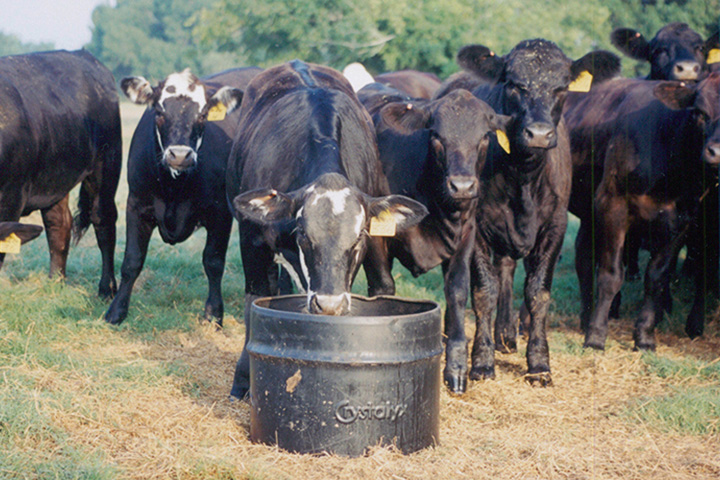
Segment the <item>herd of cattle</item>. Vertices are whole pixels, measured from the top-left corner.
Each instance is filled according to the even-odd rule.
[[[46,52],[0,58],[0,253],[40,235],[40,227],[17,223],[21,216],[40,209],[48,240],[52,274],[63,274],[72,233],[79,237],[92,223],[103,258],[99,296],[113,299],[104,319],[117,325],[127,316],[132,288],[143,267],[153,229],[157,227],[164,243],[184,242],[199,225],[208,231],[202,262],[210,285],[203,318],[221,324],[224,311],[221,286],[233,217],[238,221],[245,282],[245,315],[254,298],[291,292],[292,282],[306,295],[310,313],[340,315],[350,312],[350,288],[361,264],[367,276],[369,295],[394,294],[392,263],[396,259],[416,276],[440,265],[444,276],[446,361],[444,380],[451,392],[464,393],[468,381],[495,377],[494,351],[515,352],[519,322],[528,335],[526,379],[536,385],[552,384],[546,330],[553,275],[565,234],[569,210],[581,220],[575,252],[586,347],[604,349],[608,318],[617,314],[624,274],[637,272],[637,250],[646,248],[651,254],[645,277],[645,298],[635,325],[635,348],[654,349],[654,326],[671,306],[670,283],[681,247],[688,246],[684,267],[696,275],[696,298],[685,329],[692,338],[703,333],[705,295],[718,289],[718,165],[720,161],[720,53],[717,33],[706,40],[682,23],[664,26],[650,42],[633,29],[617,29],[611,42],[626,55],[650,62],[651,74],[645,79],[620,78],[620,58],[607,51],[595,51],[572,61],[554,43],[540,39],[522,41],[503,57],[480,45],[462,47],[456,58],[463,71],[443,81],[423,72],[404,71],[378,75],[365,86],[331,68],[295,60],[266,70],[253,67],[232,69],[200,79],[186,71],[173,73],[155,87],[142,77],[123,78],[120,89],[136,104],[148,105],[134,132],[128,156],[127,238],[119,288],[113,271],[117,213],[115,197],[121,170],[121,131],[116,83],[109,71],[87,52]],[[523,259],[526,275],[520,319],[512,312],[512,285],[517,260]],[[243,351],[236,369],[231,395],[242,398],[249,388],[248,355]],[[469,364],[464,319],[469,294],[477,324]],[[67,193],[80,182],[78,215],[71,217]]]

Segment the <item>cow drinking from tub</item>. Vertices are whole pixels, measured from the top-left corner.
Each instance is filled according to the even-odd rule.
[[[209,281],[209,292],[204,311],[204,319],[221,324],[223,315],[221,284],[232,222],[232,217],[225,195],[225,168],[237,122],[237,114],[231,112],[242,100],[242,88],[260,69],[251,67],[230,70],[200,80],[187,70],[170,75],[154,88],[144,77],[127,77],[120,83],[127,96],[136,103],[148,106],[135,131],[130,148],[128,163],[127,240],[119,290],[104,318],[113,325],[122,322],[127,315],[132,288],[142,269],[153,230],[157,227],[164,242],[174,244],[185,241],[200,224],[208,230],[202,263]]]
[[[393,293],[393,283],[389,271],[383,269],[383,238],[369,236],[371,219],[392,223],[400,231],[419,222],[427,212],[422,205],[406,197],[388,194],[387,181],[382,174],[371,119],[356,97],[349,82],[338,72],[329,68],[296,60],[267,70],[255,78],[247,87],[241,108],[238,132],[229,159],[227,177],[227,194],[235,209],[240,227],[240,245],[246,281],[245,294],[245,325],[254,298],[278,294],[278,262],[291,272],[307,292],[308,312],[335,315],[347,313],[350,308],[350,286],[362,263],[369,279],[377,279],[378,288],[370,293]],[[231,396],[242,398],[249,389],[248,354],[244,349],[237,366]]]

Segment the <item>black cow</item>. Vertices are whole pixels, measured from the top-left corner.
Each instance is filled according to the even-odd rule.
[[[392,293],[393,283],[389,271],[383,270],[384,240],[369,236],[371,219],[385,220],[401,231],[419,222],[427,212],[423,206],[412,200],[398,195],[387,196],[388,186],[380,165],[371,119],[356,97],[349,82],[338,72],[329,68],[296,60],[267,70],[255,78],[247,87],[242,105],[238,132],[229,160],[227,178],[227,193],[236,210],[240,228],[240,244],[246,281],[245,294],[246,326],[250,304],[257,297],[277,294],[278,261],[295,275],[307,292],[308,312],[336,315],[350,311],[350,284],[362,262],[372,285],[380,285],[374,293]],[[238,363],[231,395],[242,399],[248,388],[248,357],[245,348]]]
[[[50,255],[50,275],[64,275],[72,230],[77,240],[92,222],[102,257],[102,271],[98,290],[101,297],[110,297],[116,290],[113,261],[116,236],[117,211],[114,200],[122,165],[121,127],[117,94],[112,74],[89,53],[83,50],[74,52],[60,51],[34,53],[0,58],[0,110],[3,118],[0,142],[0,221],[15,221],[39,208],[46,229]],[[68,193],[77,183],[82,183],[79,196],[79,212],[73,220],[68,205]],[[0,253],[0,268],[5,255]]]
[[[407,69],[379,74],[374,77],[375,82],[388,86],[405,93],[413,98],[431,99],[436,91],[441,85],[441,81],[435,74]]]
[[[705,40],[685,23],[675,22],[662,27],[656,34],[654,38],[649,41],[638,31],[628,28],[618,28],[611,33],[611,42],[622,52],[635,60],[649,62],[652,69],[646,79],[659,80],[678,80],[683,81],[696,80],[708,73],[707,54],[714,48],[718,48],[718,37],[717,33]]]
[[[154,88],[144,77],[130,77],[122,79],[121,86],[126,95],[137,104],[149,105],[135,130],[130,148],[128,162],[127,239],[120,287],[104,318],[113,325],[122,322],[127,315],[132,288],[142,269],[153,230],[157,226],[164,243],[173,244],[185,241],[200,224],[208,231],[203,256],[203,266],[209,282],[209,292],[204,311],[204,319],[222,324],[223,308],[221,284],[233,217],[225,196],[225,168],[237,125],[238,114],[232,112],[242,99],[241,89],[262,69],[250,67],[229,70],[200,80],[187,70],[170,75]]]
[[[565,116],[571,129],[575,169],[572,209],[582,220],[576,244],[576,252],[592,252],[594,247],[594,255],[576,254],[576,262],[582,301],[581,324],[586,333],[585,346],[602,350],[607,334],[608,315],[613,299],[622,285],[622,253],[627,232],[638,225],[652,232],[654,243],[645,277],[645,299],[635,326],[634,339],[636,349],[655,349],[654,327],[667,307],[668,279],[677,254],[696,215],[699,201],[707,187],[703,186],[703,153],[712,149],[712,144],[706,144],[706,137],[720,115],[720,74],[714,73],[699,83],[658,82],[630,79],[617,79],[599,86],[583,98],[570,105]],[[702,332],[702,312],[688,319],[687,331],[693,336]],[[593,307],[593,279],[595,275],[597,286],[596,300]],[[596,263],[598,272],[592,274]],[[599,174],[599,183],[593,180]]]
[[[375,123],[381,162],[392,192],[409,196],[423,203],[430,213],[420,224],[407,230],[388,240],[390,268],[395,257],[416,277],[442,264],[446,304],[445,317],[445,332],[449,338],[456,338],[458,330],[464,329],[465,308],[467,304],[470,273],[470,261],[476,234],[476,213],[478,202],[480,173],[484,165],[490,138],[499,133],[503,136],[510,117],[498,115],[485,103],[463,89],[455,90],[434,101],[412,101],[389,89],[377,88],[372,84],[357,92],[360,99],[369,109]],[[446,369],[445,380],[457,392],[453,366]],[[447,359],[452,360],[454,352],[450,342]]]
[[[615,75],[619,69],[619,59],[609,52],[593,52],[576,61],[571,60],[553,42],[537,39],[520,42],[507,56],[498,56],[485,47],[478,45],[464,47],[458,54],[458,63],[471,74],[486,82],[472,91],[474,95],[488,103],[496,112],[513,117],[507,128],[509,145],[502,146],[496,141],[491,141],[486,162],[480,177],[475,247],[471,264],[471,288],[477,326],[472,351],[471,380],[494,378],[494,350],[515,351],[517,325],[511,315],[512,285],[516,260],[524,259],[526,274],[524,301],[529,317],[529,337],[527,349],[528,373],[526,378],[531,384],[547,385],[551,383],[548,346],[546,336],[546,318],[554,269],[559,255],[567,223],[567,206],[570,194],[572,168],[568,137],[562,117],[563,104],[571,82],[586,71],[594,75],[596,82]],[[467,341],[463,327],[448,333],[446,378],[455,392],[463,392],[466,387],[467,365]],[[492,312],[497,309],[494,336],[491,327]]]

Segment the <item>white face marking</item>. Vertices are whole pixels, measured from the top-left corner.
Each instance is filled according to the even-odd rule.
[[[334,215],[338,215],[343,212],[344,212],[346,203],[346,198],[352,194],[349,188],[345,188],[338,191],[329,191],[317,194],[313,200],[312,205],[316,205],[320,199],[327,198],[331,202]]]
[[[356,236],[359,236],[362,230],[362,226],[364,225],[365,219],[365,212],[363,207],[361,205],[361,210],[359,214],[356,216],[354,229]]]
[[[308,288],[308,298],[310,298],[311,289],[309,272],[302,249],[298,246],[299,254],[299,258],[303,275],[305,277]]]
[[[300,219],[302,216],[304,207],[300,207],[297,212],[296,215],[296,219]]]
[[[174,73],[168,76],[163,89],[159,103],[164,106],[164,102],[169,98],[183,96],[187,97],[194,102],[198,104],[198,110],[202,110],[206,103],[205,88],[199,84],[195,84],[191,91],[190,86],[193,84],[189,68],[184,71],[179,73]],[[174,92],[168,92],[169,87],[174,87]]]

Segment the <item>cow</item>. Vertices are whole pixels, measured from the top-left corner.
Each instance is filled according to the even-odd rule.
[[[646,78],[653,80],[665,80],[694,81],[706,75],[709,70],[707,62],[708,55],[711,50],[718,48],[718,37],[717,33],[705,40],[685,23],[676,22],[667,24],[659,30],[649,42],[640,32],[630,28],[617,28],[611,34],[611,43],[624,54],[638,61],[650,63],[650,72]]]
[[[619,70],[619,58],[608,52],[591,52],[575,62],[568,58],[556,44],[543,39],[521,41],[505,56],[496,55],[484,45],[468,45],[458,52],[457,61],[469,75],[481,79],[472,94],[488,103],[497,113],[512,117],[507,129],[508,143],[491,138],[485,165],[480,175],[475,244],[471,261],[470,280],[473,307],[476,315],[476,331],[471,354],[472,365],[469,374],[471,380],[495,378],[494,353],[495,349],[508,352],[516,350],[516,321],[511,317],[512,285],[516,261],[523,258],[526,272],[524,302],[529,318],[526,380],[533,385],[547,386],[552,383],[546,334],[546,319],[553,274],[566,229],[572,170],[569,140],[562,115],[564,101],[571,83],[590,74],[598,81],[615,76]],[[467,358],[468,344],[463,327],[459,325],[448,333],[445,378],[453,392],[465,392],[468,375]],[[494,335],[490,324],[493,310],[497,310]]]
[[[433,101],[414,101],[391,89],[379,89],[368,86],[358,92],[358,96],[369,109],[375,124],[381,162],[392,192],[406,195],[422,203],[430,213],[420,223],[388,240],[388,269],[396,258],[416,277],[439,265],[442,266],[446,304],[444,325],[447,338],[456,338],[457,330],[464,328],[465,309],[469,294],[470,261],[475,241],[480,172],[483,168],[490,138],[504,134],[511,117],[498,115],[484,102],[462,88]],[[445,381],[457,391],[452,364],[445,372]],[[449,344],[447,359],[453,360],[452,344]]]
[[[327,67],[295,60],[266,70],[250,82],[243,97],[238,130],[229,159],[226,184],[228,199],[233,204],[239,224],[241,252],[245,277],[245,326],[252,302],[256,297],[278,294],[278,263],[288,270],[306,292],[308,313],[338,315],[351,311],[349,288],[359,267],[362,263],[370,283],[376,286],[369,294],[394,293],[391,272],[383,270],[384,240],[370,235],[372,222],[401,231],[419,222],[427,212],[421,204],[403,196],[389,194],[387,181],[382,173],[371,119],[358,100],[350,84],[339,72]],[[231,396],[243,399],[249,388],[248,354],[244,347],[236,369]]]
[[[128,155],[127,241],[121,271],[120,287],[105,315],[105,320],[112,324],[120,324],[127,316],[132,289],[143,267],[152,233],[157,226],[163,242],[173,245],[185,241],[200,225],[206,229],[207,237],[202,260],[209,286],[209,291],[202,318],[221,327],[224,311],[221,284],[233,218],[225,194],[225,170],[238,119],[237,107],[242,100],[242,88],[262,70],[253,66],[229,70],[199,79],[187,69],[171,74],[154,87],[143,77],[126,77],[121,82],[122,91],[135,103],[148,106],[136,127]]]
[[[119,180],[122,162],[121,127],[118,98],[112,73],[86,50],[41,52],[0,58],[0,108],[3,117],[0,143],[0,221],[16,222],[20,217],[40,209],[47,236],[50,255],[50,276],[65,276],[71,233],[78,240],[92,222],[102,259],[102,267],[98,290],[99,295],[104,298],[112,296],[116,289],[114,262],[117,210],[114,199]],[[80,182],[78,212],[73,220],[69,206],[69,192]],[[0,252],[0,268],[5,255]]]
[[[570,105],[565,115],[571,134],[576,171],[571,208],[581,219],[576,245],[576,252],[590,252],[594,245],[594,255],[576,254],[576,265],[582,301],[581,325],[585,333],[585,347],[603,350],[607,334],[608,315],[612,302],[622,285],[622,253],[627,232],[639,225],[652,232],[654,241],[650,261],[645,272],[645,298],[635,325],[634,345],[637,350],[653,350],[655,346],[654,328],[668,306],[668,279],[678,251],[682,247],[705,192],[715,185],[703,186],[703,157],[712,158],[713,145],[705,140],[720,116],[720,74],[714,73],[698,83],[617,79],[604,83]],[[688,320],[686,330],[691,337],[702,333],[702,312],[696,311]],[[593,305],[593,278],[596,278],[596,299]],[[599,182],[593,180],[599,174]]]
[[[402,92],[413,98],[431,99],[436,91],[442,83],[440,79],[434,74],[410,69],[396,71],[383,73],[375,76],[374,81],[381,84],[386,85]]]

